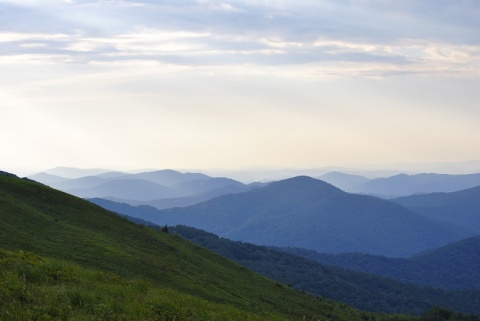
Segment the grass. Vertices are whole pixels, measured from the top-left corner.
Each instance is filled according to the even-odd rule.
[[[268,279],[222,257],[179,237],[137,225],[88,202],[33,182],[11,177],[0,176],[0,247],[2,255],[1,295],[0,320],[246,320],[364,320],[411,319],[405,316],[400,317],[366,313],[349,307],[343,304],[301,293]]]
[[[218,304],[169,289],[161,289],[153,283],[143,280],[127,280],[115,274],[86,268],[72,263],[51,259],[46,259],[27,252],[18,252],[0,251],[0,277],[2,284],[0,291],[0,319],[16,321],[25,320],[190,320],[286,320],[278,316],[253,314],[225,304]]]

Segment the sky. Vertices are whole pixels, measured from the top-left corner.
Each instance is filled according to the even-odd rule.
[[[248,0],[239,1],[190,0],[0,0],[0,170],[26,175],[58,166],[123,170],[142,169],[187,169],[314,168],[330,166],[374,166],[393,167],[405,163],[453,162],[480,160],[480,0]]]

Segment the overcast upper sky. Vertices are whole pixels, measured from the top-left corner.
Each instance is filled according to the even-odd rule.
[[[77,0],[0,0],[0,169],[21,174],[44,170],[59,165],[87,168],[136,169],[140,168],[205,169],[241,169],[257,167],[310,168],[334,166],[392,165],[403,162],[453,162],[480,159],[480,0],[241,0],[236,1],[192,0]]]

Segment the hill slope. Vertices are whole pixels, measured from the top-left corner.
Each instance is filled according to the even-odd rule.
[[[170,289],[157,287],[153,282],[142,279],[128,280],[113,273],[83,267],[67,261],[41,257],[31,253],[22,251],[14,252],[0,250],[0,280],[2,284],[0,291],[0,321],[62,320],[173,320],[214,320],[218,321],[231,320],[285,320],[287,319],[263,313],[255,313],[242,310],[229,305],[215,303]]]
[[[167,198],[175,195],[171,189],[150,181],[139,179],[118,179],[105,182],[93,187],[89,188],[66,190],[69,193],[76,196],[85,198],[88,197],[114,197],[124,199],[130,199],[146,201],[162,198]]]
[[[413,283],[426,286],[448,289],[480,289],[480,235],[457,242],[408,258],[398,258],[394,259],[357,253],[340,254],[336,255],[319,253],[302,249],[281,249],[287,252],[305,257],[322,263],[349,269],[388,277],[405,282]]]
[[[155,215],[152,211],[147,215],[119,212],[161,225],[186,225],[202,229],[230,239],[265,245],[299,247],[312,249],[321,252],[337,253],[344,252],[360,252],[390,256],[405,256],[442,245],[471,236],[470,232],[425,217],[391,202],[372,197],[346,193],[325,182],[308,177],[297,177],[273,183],[265,187],[244,193],[223,196],[186,208],[176,208],[159,211]]]
[[[470,229],[480,234],[480,185],[469,189],[448,193],[435,193],[420,195],[414,195],[390,200],[403,206],[411,209],[426,216]]]
[[[248,313],[263,315],[270,319],[283,320],[319,319],[334,318],[341,320],[361,320],[363,313],[329,301],[318,300],[280,285],[227,260],[220,256],[174,236],[137,225],[126,220],[93,204],[34,182],[19,179],[15,177],[0,176],[0,249],[11,251],[29,251],[45,257],[61,260],[68,270],[68,262],[74,262],[87,270],[91,269],[107,271],[128,279],[144,279],[156,286],[169,289],[180,296],[188,295]],[[29,302],[30,296],[17,302],[28,308],[37,309],[42,306],[34,298]],[[15,277],[8,274],[13,270],[12,265],[1,269],[2,284]],[[24,279],[28,287],[35,285],[36,280]],[[188,306],[194,303],[187,298],[181,305]],[[57,290],[66,285],[58,282]],[[193,314],[190,319],[197,319],[201,316]],[[45,275],[39,272],[38,276],[41,280]],[[171,302],[177,309],[179,303]],[[33,307],[27,305],[32,301]]]
[[[333,171],[320,176],[318,178],[343,190],[349,192],[354,189],[368,182],[370,179],[363,176],[357,175],[353,175],[340,172],[336,171]]]
[[[361,309],[378,312],[420,314],[436,305],[439,305],[452,308],[458,311],[480,314],[480,290],[474,291],[448,291],[430,288],[425,288],[407,283],[403,283],[382,277],[346,270],[331,266],[323,265],[311,260],[269,248],[247,243],[231,241],[201,230],[183,226],[168,227],[174,233],[178,233],[183,237],[235,261],[250,269],[286,284],[290,284],[297,289],[343,302]]]

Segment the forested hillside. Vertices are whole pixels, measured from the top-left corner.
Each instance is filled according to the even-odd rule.
[[[158,211],[144,207],[134,208],[102,201],[97,203],[110,210],[149,221],[159,225],[185,225],[202,229],[230,239],[264,245],[298,247],[329,253],[358,252],[383,255],[392,257],[407,256],[421,251],[438,247],[471,236],[472,232],[423,216],[392,202],[369,196],[349,194],[325,182],[308,177],[296,177],[272,183],[267,186],[243,193],[220,196],[211,200],[185,208],[175,208]]]
[[[184,226],[169,227],[170,233],[178,233],[183,237],[237,262],[248,268],[286,284],[290,284],[293,288],[340,301],[364,310],[389,313],[399,313],[420,314],[437,305],[449,307],[459,311],[480,314],[480,290],[472,291],[448,291],[430,288],[425,288],[407,283],[403,283],[386,278],[347,270],[326,265],[294,255],[261,246],[240,242],[234,242],[204,231]]]
[[[473,231],[480,235],[480,185],[472,188],[450,193],[433,193],[421,195],[414,195],[406,197],[391,199],[396,203],[429,217],[463,227]]]
[[[389,319],[394,317],[368,314],[331,301],[301,293],[268,279],[226,259],[179,237],[135,224],[93,204],[34,182],[10,176],[0,176],[0,247],[1,253],[0,268],[1,296],[0,315],[5,316],[5,320],[54,320],[77,319],[88,320],[148,320],[150,315],[153,320],[198,320],[202,318],[209,320],[303,320],[334,319],[338,320]],[[131,299],[139,305],[122,307],[121,303]],[[118,285],[108,283],[111,279],[118,280]],[[145,309],[154,309],[147,313]]]
[[[480,237],[473,237],[425,252],[409,258],[389,258],[358,253],[348,253],[335,255],[320,253],[314,251],[296,248],[282,248],[281,250],[323,263],[347,269],[388,277],[405,282],[426,286],[448,289],[480,289]]]

